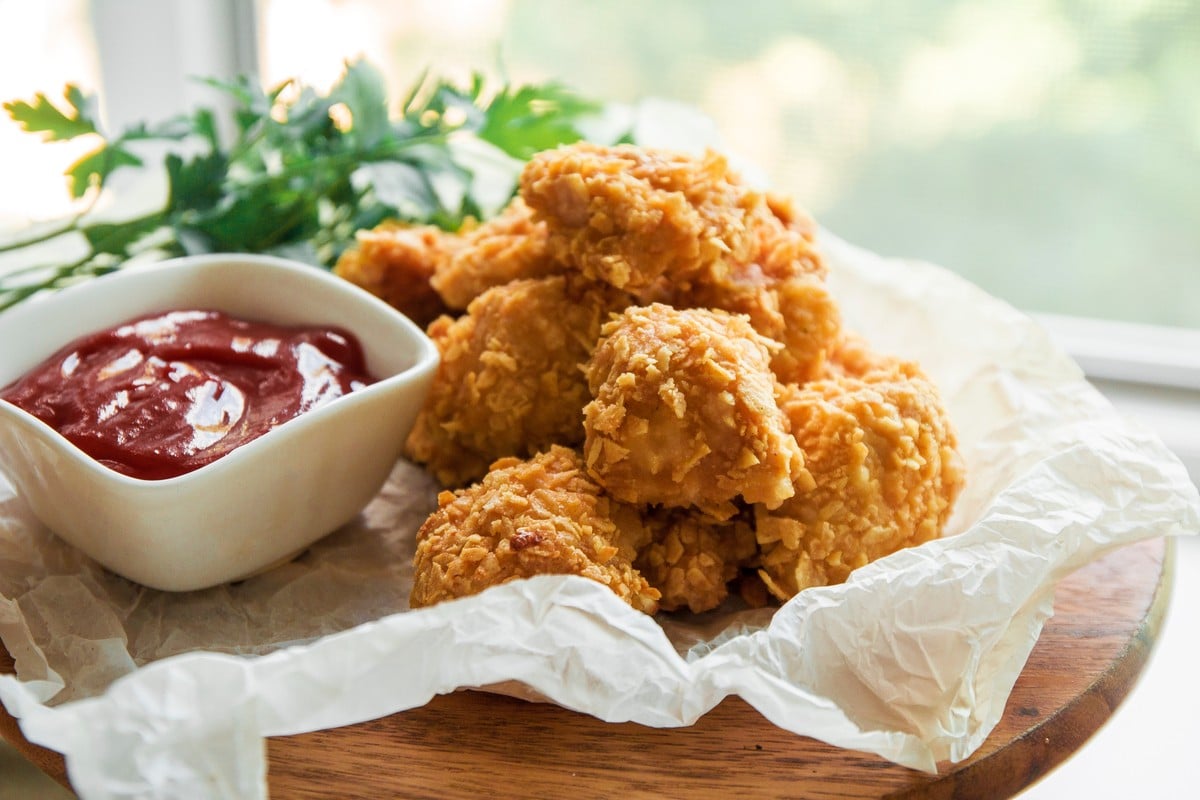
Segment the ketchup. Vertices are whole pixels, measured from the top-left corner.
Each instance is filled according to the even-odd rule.
[[[124,474],[141,479],[164,479],[184,474],[212,462],[287,421],[375,381],[367,374],[361,347],[351,333],[335,328],[292,328],[241,320],[212,310],[175,310],[140,318],[76,340],[0,392],[0,397],[41,419],[102,464]]]

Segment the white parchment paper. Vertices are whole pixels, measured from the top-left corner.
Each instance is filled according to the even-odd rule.
[[[728,695],[740,695],[778,726],[931,772],[938,760],[962,760],[981,744],[1000,717],[1008,694],[1051,609],[1057,580],[1113,548],[1142,539],[1200,531],[1200,501],[1182,466],[1153,434],[1121,418],[1033,321],[938,267],[878,258],[825,234],[831,284],[849,326],[883,350],[919,360],[939,384],[959,433],[969,479],[944,538],[867,565],[843,585],[805,591],[775,613],[730,607],[706,615],[651,618],[632,610],[602,586],[577,577],[547,576],[497,587],[481,595],[414,612],[407,609],[414,531],[433,505],[433,487],[420,471],[404,463],[358,522],[321,541],[295,562],[234,586],[181,595],[150,591],[108,574],[41,528],[12,490],[0,483],[0,638],[17,659],[18,677],[0,676],[0,698],[30,740],[65,753],[71,782],[83,798],[170,797],[262,797],[266,794],[263,738],[349,724],[419,706],[441,692],[513,681],[552,701],[605,720],[668,726],[689,725]]]

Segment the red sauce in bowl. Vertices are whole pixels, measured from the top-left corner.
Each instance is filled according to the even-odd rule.
[[[94,459],[119,472],[141,479],[164,479],[184,474],[214,461],[285,422],[375,381],[367,372],[361,347],[351,333],[335,328],[310,327],[294,328],[241,320],[210,310],[178,310],[142,317],[74,341],[2,391],[0,396],[50,425]]]

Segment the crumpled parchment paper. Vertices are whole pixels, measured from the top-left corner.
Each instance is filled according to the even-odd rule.
[[[236,585],[178,596],[147,590],[106,573],[44,530],[10,489],[0,483],[0,637],[17,661],[19,677],[0,677],[0,697],[30,740],[66,754],[71,783],[83,798],[220,796],[265,797],[264,737],[345,725],[422,705],[440,692],[514,682],[530,692],[601,719],[664,726],[689,725],[728,695],[739,695],[780,727],[932,772],[938,760],[962,760],[981,744],[1000,717],[1009,692],[1051,609],[1056,581],[1109,550],[1141,539],[1200,531],[1200,501],[1182,466],[1153,434],[1119,417],[1032,320],[936,266],[882,259],[824,234],[832,287],[848,324],[882,350],[917,359],[937,381],[959,433],[969,479],[944,538],[893,555],[855,572],[845,585],[805,591],[775,613],[729,607],[706,615],[651,618],[634,611],[601,586],[578,577],[547,576],[497,587],[479,596],[416,611],[407,610],[414,531],[434,504],[434,488],[418,469],[403,463],[359,521],[321,541],[295,562]]]

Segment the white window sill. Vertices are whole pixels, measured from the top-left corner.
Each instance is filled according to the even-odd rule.
[[[1101,380],[1152,385],[1200,392],[1200,329],[1188,329],[1049,314],[1038,314],[1034,317],[1049,330],[1056,340],[1082,366],[1089,378]]]

